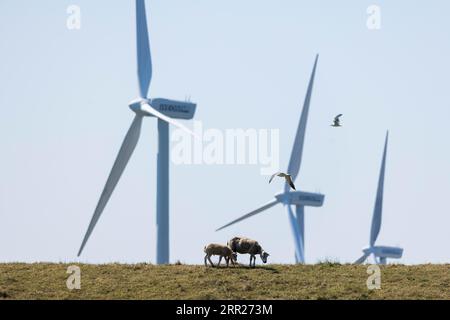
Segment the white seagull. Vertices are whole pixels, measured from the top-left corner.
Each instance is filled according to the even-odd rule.
[[[289,184],[292,189],[296,190],[295,186],[292,180],[291,175],[285,173],[279,172],[272,175],[269,181],[270,184],[272,181],[276,176],[285,178],[286,182]]]
[[[340,121],[340,117],[344,116],[342,115],[344,114],[341,114],[337,115],[334,119],[333,124],[330,126],[335,127],[341,127]]]

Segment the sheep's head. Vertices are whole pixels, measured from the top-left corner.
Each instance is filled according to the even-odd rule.
[[[231,254],[233,261],[237,261],[237,253],[236,252],[232,252],[232,256]]]
[[[267,259],[269,255],[270,254],[264,251],[261,253],[261,258],[263,262],[263,263],[267,263]]]

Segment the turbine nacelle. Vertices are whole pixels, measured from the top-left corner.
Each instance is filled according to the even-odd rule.
[[[280,202],[286,205],[298,205],[305,206],[320,207],[323,205],[325,196],[322,194],[314,193],[299,191],[292,191],[287,192],[282,192],[274,196]]]
[[[180,119],[189,120],[194,117],[197,105],[191,102],[166,99],[159,98],[153,99],[138,98],[138,99],[131,101],[129,104],[130,109],[137,114],[143,116],[147,116],[154,117],[154,115],[150,113],[146,110],[145,105],[149,105],[156,110],[165,115],[173,119]]]
[[[374,246],[372,247],[367,247],[363,249],[363,252],[367,255],[373,254],[375,256],[381,258],[387,258],[400,259],[402,256],[403,252],[403,248],[398,247],[382,246]]]

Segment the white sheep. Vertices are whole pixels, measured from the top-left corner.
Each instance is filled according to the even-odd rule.
[[[214,263],[210,260],[212,255],[216,255],[220,256],[217,266],[219,266],[223,256],[225,259],[227,267],[229,266],[229,262],[231,259],[232,264],[235,265],[235,261],[237,260],[237,254],[232,251],[231,248],[226,245],[218,244],[210,244],[204,247],[204,251],[206,254],[204,260],[205,266],[207,266],[207,260],[209,261],[212,267],[214,267]]]
[[[256,255],[259,254],[263,263],[267,263],[267,258],[269,255],[269,253],[265,252],[262,248],[257,241],[251,239],[239,237],[234,237],[233,239],[229,240],[227,244],[233,252],[244,254],[250,254],[250,267],[255,267],[256,261]]]

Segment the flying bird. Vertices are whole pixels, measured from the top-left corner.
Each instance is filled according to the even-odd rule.
[[[286,182],[289,184],[292,189],[296,190],[295,186],[292,180],[291,175],[285,173],[279,172],[271,176],[269,183],[273,182],[272,181],[276,176],[285,178]]]
[[[337,115],[334,119],[333,124],[330,126],[335,127],[341,127],[340,118],[341,116],[342,118],[343,114],[341,114]]]

